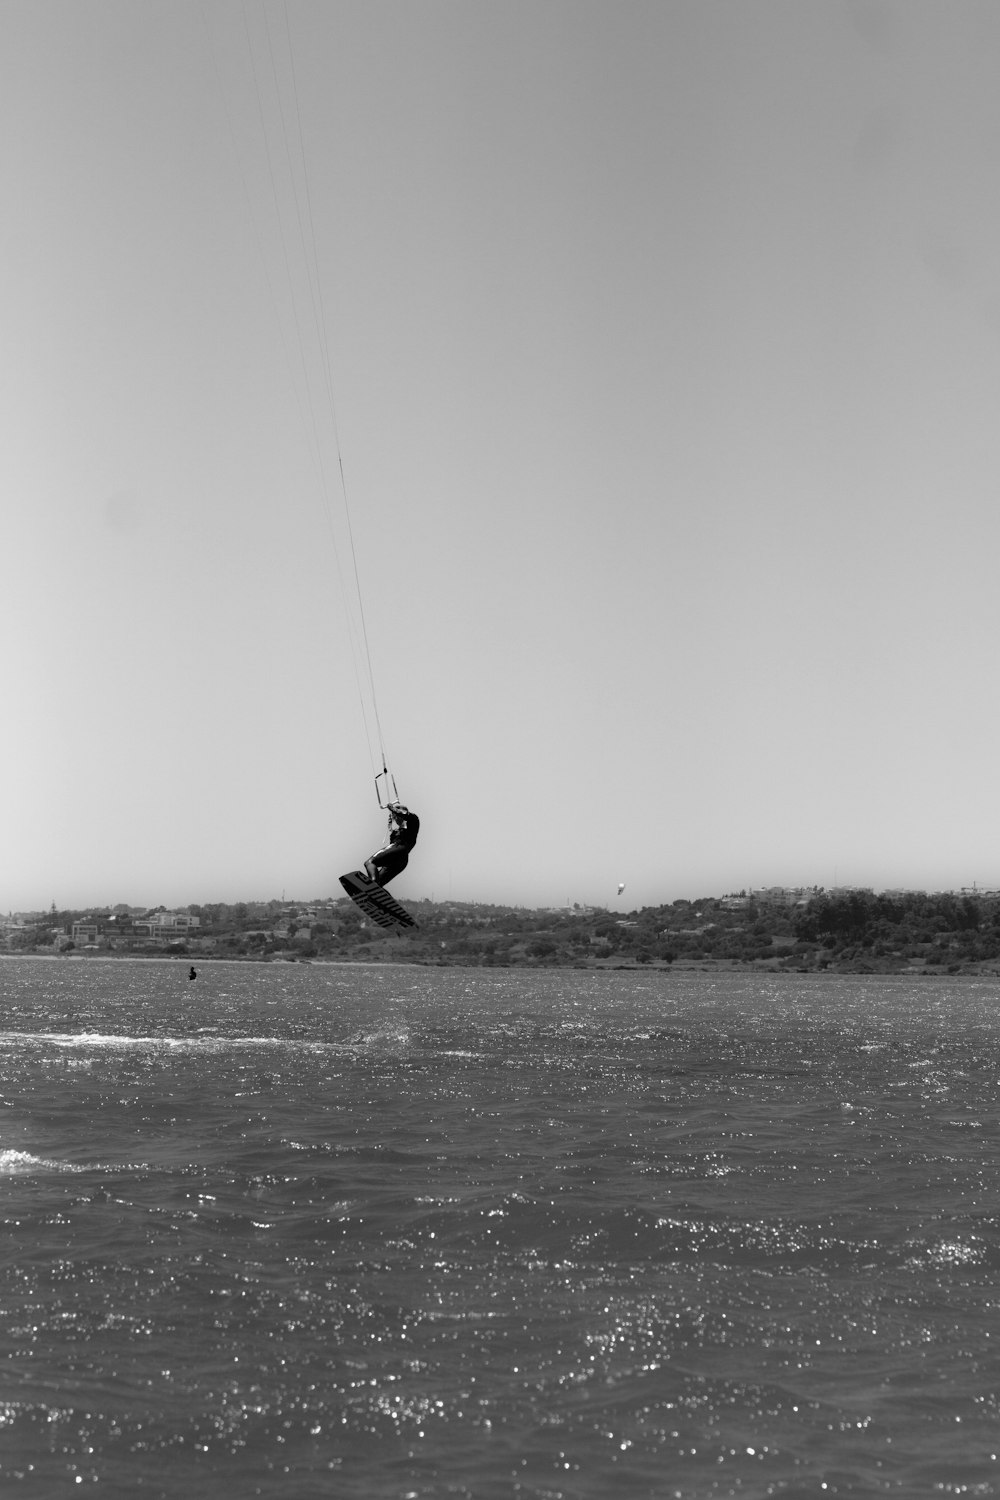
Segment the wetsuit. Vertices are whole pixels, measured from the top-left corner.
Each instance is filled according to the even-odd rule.
[[[405,808],[391,808],[392,819],[389,838],[383,847],[374,853],[366,863],[366,867],[374,880],[383,887],[398,875],[407,866],[409,853],[416,844],[420,824],[417,815]]]

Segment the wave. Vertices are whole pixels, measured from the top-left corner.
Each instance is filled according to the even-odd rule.
[[[77,1173],[87,1171],[89,1167],[75,1165],[64,1161],[44,1158],[23,1150],[7,1149],[0,1151],[0,1176],[20,1176],[46,1172]]]
[[[97,1032],[63,1033],[53,1032],[8,1032],[0,1032],[0,1046],[35,1045],[50,1045],[62,1048],[91,1048],[109,1050],[165,1049],[210,1052],[232,1049],[260,1050],[275,1049],[310,1051],[354,1052],[362,1045],[362,1041],[346,1042],[321,1041],[275,1036],[223,1036],[216,1033],[180,1036],[164,1035],[132,1035]]]

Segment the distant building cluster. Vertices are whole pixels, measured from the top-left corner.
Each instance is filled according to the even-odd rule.
[[[821,886],[796,887],[773,886],[756,888],[728,894],[721,898],[721,905],[727,909],[740,909],[753,903],[773,906],[786,907],[803,906],[825,891]]]
[[[0,917],[0,945],[9,951],[41,943],[57,952],[155,948],[210,953],[218,946],[217,932],[220,917],[227,929],[234,925],[244,939],[270,943],[310,941],[318,925],[326,922],[328,932],[335,927],[337,905],[332,900],[307,906],[276,903],[259,903],[207,909],[216,920],[206,922],[200,909],[135,908],[124,905],[84,913],[22,912]],[[215,929],[207,934],[206,926]]]

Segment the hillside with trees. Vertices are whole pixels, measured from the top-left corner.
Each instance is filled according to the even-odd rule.
[[[190,906],[178,914],[121,907],[100,911],[34,913],[7,919],[3,926],[7,952],[118,956],[171,956],[202,960],[403,962],[430,965],[605,968],[620,967],[716,966],[844,972],[1000,973],[1000,894],[812,890],[800,895],[741,894],[686,900],[625,912],[579,907],[543,910],[458,902],[409,901],[419,927],[404,939],[385,935],[344,898],[303,903],[264,902]]]

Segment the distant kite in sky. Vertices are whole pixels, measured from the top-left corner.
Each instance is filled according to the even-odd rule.
[[[623,892],[625,888],[625,882],[621,882],[618,886],[617,894],[620,896]]]

